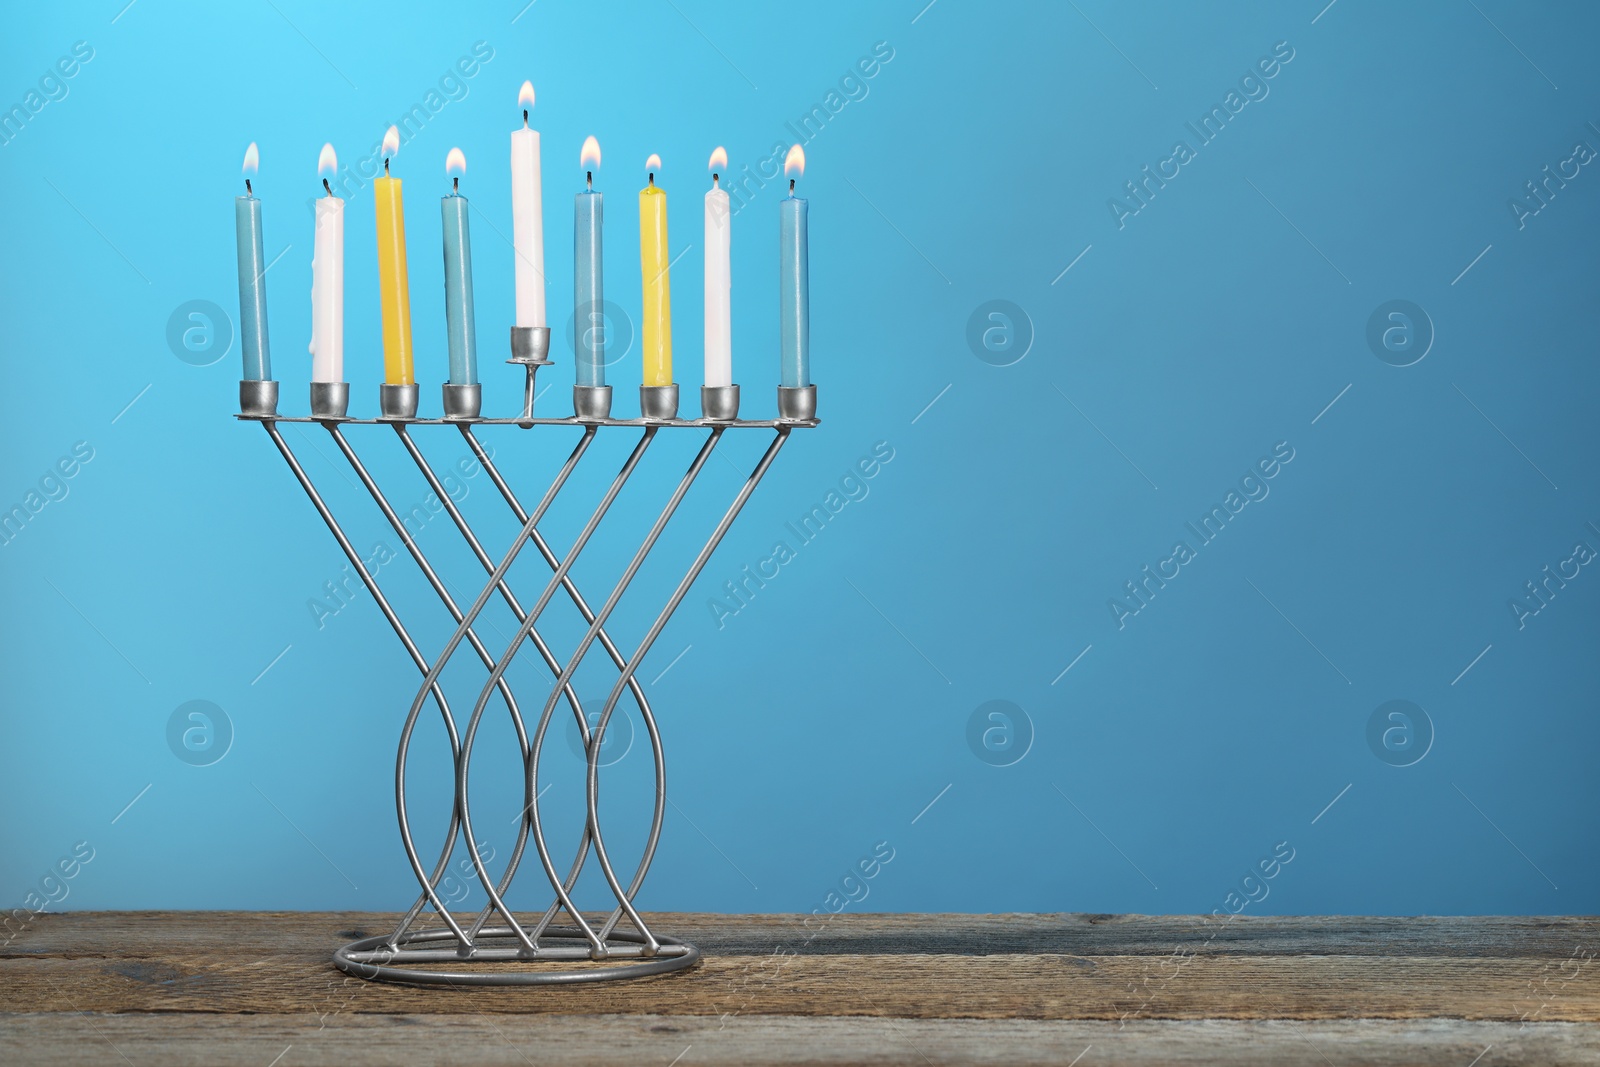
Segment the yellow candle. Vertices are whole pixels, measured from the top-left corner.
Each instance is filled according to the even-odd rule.
[[[648,184],[640,193],[640,242],[643,289],[641,335],[643,358],[643,384],[647,386],[666,386],[672,384],[670,298],[666,194],[654,182],[652,173]],[[651,165],[659,166],[659,160],[652,156]]]
[[[376,223],[381,314],[386,383],[396,385],[408,385],[414,382],[413,359],[406,250],[401,181],[388,175],[388,158],[385,158],[385,173],[373,181]],[[398,131],[392,127],[384,139],[385,157],[391,156],[398,148]]]

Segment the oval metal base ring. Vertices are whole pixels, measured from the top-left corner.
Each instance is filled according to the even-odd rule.
[[[363,979],[415,985],[486,986],[572,984],[640,978],[690,968],[701,958],[695,945],[662,935],[655,938],[664,951],[654,956],[633,956],[625,963],[572,970],[544,970],[542,964],[557,961],[588,959],[589,943],[576,927],[550,927],[540,936],[541,946],[548,955],[530,955],[509,927],[498,927],[481,930],[473,947],[464,953],[452,948],[426,949],[419,947],[428,942],[456,942],[455,933],[445,928],[406,934],[398,949],[386,950],[388,936],[370,937],[350,943],[335,952],[332,960],[340,970]],[[423,962],[480,963],[529,963],[541,969],[521,971],[427,970],[404,965]],[[607,941],[644,946],[646,939],[634,931],[613,931]],[[506,947],[484,945],[485,939],[511,939]],[[544,944],[550,939],[577,943],[560,946]]]

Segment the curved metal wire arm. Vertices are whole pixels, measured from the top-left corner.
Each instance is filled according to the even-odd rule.
[[[816,426],[816,419],[755,421],[578,419],[320,419],[240,416],[261,423],[423,677],[401,725],[395,772],[396,811],[401,841],[421,892],[392,933],[348,944],[333,954],[336,966],[360,977],[413,984],[482,985],[568,983],[639,977],[689,967],[700,957],[696,946],[651,931],[634,905],[660,843],[666,799],[665,759],[656,715],[636,675],[643,661],[795,428]],[[425,657],[280,431],[277,422],[320,423],[432,589],[455,630],[432,659]],[[638,645],[626,656],[606,626],[728,430],[771,430],[768,445]],[[664,430],[708,430],[691,462],[597,610],[580,591],[571,570]],[[348,426],[387,425],[484,574],[477,596],[465,607],[410,530],[344,432]],[[625,885],[603,837],[598,805],[601,755],[606,729],[626,694],[637,710],[650,742],[654,776],[654,801],[647,838]],[[504,706],[516,734],[523,764],[522,803],[515,842],[497,876],[488,867],[496,859],[474,831],[469,774],[477,733],[491,702]],[[497,560],[488,550],[420,447],[414,429],[454,424],[520,528]],[[553,853],[541,815],[540,758],[558,703],[570,708],[586,754],[586,817],[564,872]],[[415,839],[407,799],[407,767],[413,733],[426,703],[437,706],[449,738],[455,781],[441,852],[431,868],[425,867]],[[578,426],[582,435],[531,512],[474,431],[476,426]],[[538,527],[580,465],[602,427],[640,430],[626,459],[564,555],[555,551]],[[486,671],[471,712],[460,730],[440,678],[463,642]],[[541,915],[520,919],[508,901],[530,839],[551,895]],[[598,643],[614,671],[615,681],[593,724],[573,686],[573,677]],[[550,685],[532,730],[507,671],[530,644]],[[443,896],[459,845],[488,900],[475,915],[454,915]],[[586,625],[583,636],[563,659],[539,630],[539,620],[557,600],[570,605]],[[602,920],[585,917],[572,896],[578,881],[592,858],[616,902]],[[475,627],[486,606],[498,597],[517,621],[517,631],[500,656],[493,655]],[[531,543],[549,575],[532,603],[518,598],[509,578],[514,563]],[[424,910],[436,914],[442,926],[418,926]]]

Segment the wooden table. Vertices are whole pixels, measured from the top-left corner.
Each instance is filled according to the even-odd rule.
[[[281,1067],[303,1064],[674,1064],[923,1063],[1068,1064],[1435,1064],[1470,1067],[1510,1064],[1600,1064],[1600,920],[1589,918],[1202,918],[1101,915],[842,915],[812,932],[795,916],[659,915],[650,925],[699,943],[706,957],[693,971],[628,983],[584,987],[456,990],[374,984],[345,976],[328,963],[333,947],[392,926],[393,917],[368,913],[122,912],[39,915],[0,951],[0,1064],[224,1064]]]

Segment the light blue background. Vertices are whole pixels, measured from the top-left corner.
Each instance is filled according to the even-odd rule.
[[[353,163],[480,40],[494,55],[404,150],[415,336],[426,411],[445,373],[437,209],[447,149],[464,149],[474,213],[477,322],[489,409],[510,410],[519,381],[500,361],[513,303],[506,138],[525,77],[538,87],[553,316],[570,308],[570,203],[583,136],[602,141],[610,299],[636,309],[635,198],[647,153],[662,154],[675,253],[698,244],[706,155],[720,142],[738,166],[760,159],[880,41],[894,56],[808,143],[814,369],[824,426],[797,434],[643,668],[668,744],[671,808],[646,907],[730,911],[811,910],[879,840],[896,851],[855,909],[1210,912],[1279,841],[1295,850],[1252,913],[1592,913],[1600,909],[1595,764],[1599,577],[1586,568],[1521,629],[1507,602],[1581,540],[1600,549],[1594,366],[1600,177],[1587,165],[1521,230],[1507,202],[1581,140],[1600,148],[1599,14],[1585,4],[1293,2],[1208,5],[897,3],[825,6],[543,1],[383,6],[106,0],[13,11],[0,38],[0,105],[10,108],[79,40],[95,55],[0,153],[4,389],[0,389],[0,505],[10,509],[80,440],[95,456],[0,554],[3,595],[0,902],[18,905],[77,840],[96,849],[59,907],[402,908],[416,892],[393,825],[392,752],[417,676],[368,597],[318,627],[308,606],[343,559],[260,429],[234,421],[238,350],[203,368],[176,358],[165,330],[180,303],[208,299],[236,316],[232,208],[245,144],[260,142],[269,271],[272,352],[287,411],[305,410],[312,196],[323,141]],[[734,359],[748,414],[770,414],[776,373],[776,185],[735,217]],[[760,449],[757,433],[730,435],[612,629],[631,646]],[[1295,459],[1121,630],[1107,604],[1280,441]],[[894,460],[722,630],[706,603],[745,563],[755,563],[879,441]],[[1122,229],[1107,204],[1283,40],[1295,58]],[[369,191],[347,213],[347,365],[357,411],[373,414],[381,368]],[[596,602],[694,449],[694,433],[664,439],[575,573]],[[480,833],[504,855],[518,799],[503,713],[486,727],[474,778]],[[397,544],[323,436],[285,430],[360,545]],[[1367,319],[1393,298],[1420,304],[1437,332],[1426,359],[1397,369],[1368,348]],[[236,735],[220,763],[190,767],[168,750],[167,718],[193,698],[222,706]],[[1368,748],[1367,719],[1391,698],[1424,707],[1437,735],[1421,762],[1396,768]],[[994,298],[1022,307],[1034,336],[1025,359],[994,367],[968,347],[968,317]],[[1010,767],[980,761],[966,740],[974,708],[1013,700],[1032,723],[1032,748]],[[699,381],[700,250],[693,246],[674,269],[676,367],[690,407]],[[535,500],[575,435],[499,430],[483,436]],[[603,438],[544,529],[558,550],[569,543],[632,436]],[[642,743],[606,774],[618,856],[638,842],[648,767]],[[379,574],[430,655],[450,632],[445,614],[403,557]],[[427,843],[441,831],[442,731],[430,717],[418,733],[416,819]],[[426,490],[385,430],[350,433],[400,503]],[[479,574],[441,515],[418,536],[470,601]],[[579,772],[561,734],[550,768],[549,821],[574,830]],[[480,473],[461,504],[497,555],[515,527]],[[565,410],[572,360],[559,332],[543,410]],[[633,410],[637,352],[612,370],[620,410]],[[440,464],[465,454],[451,431],[417,434]],[[552,608],[551,641],[570,648],[573,619]]]

